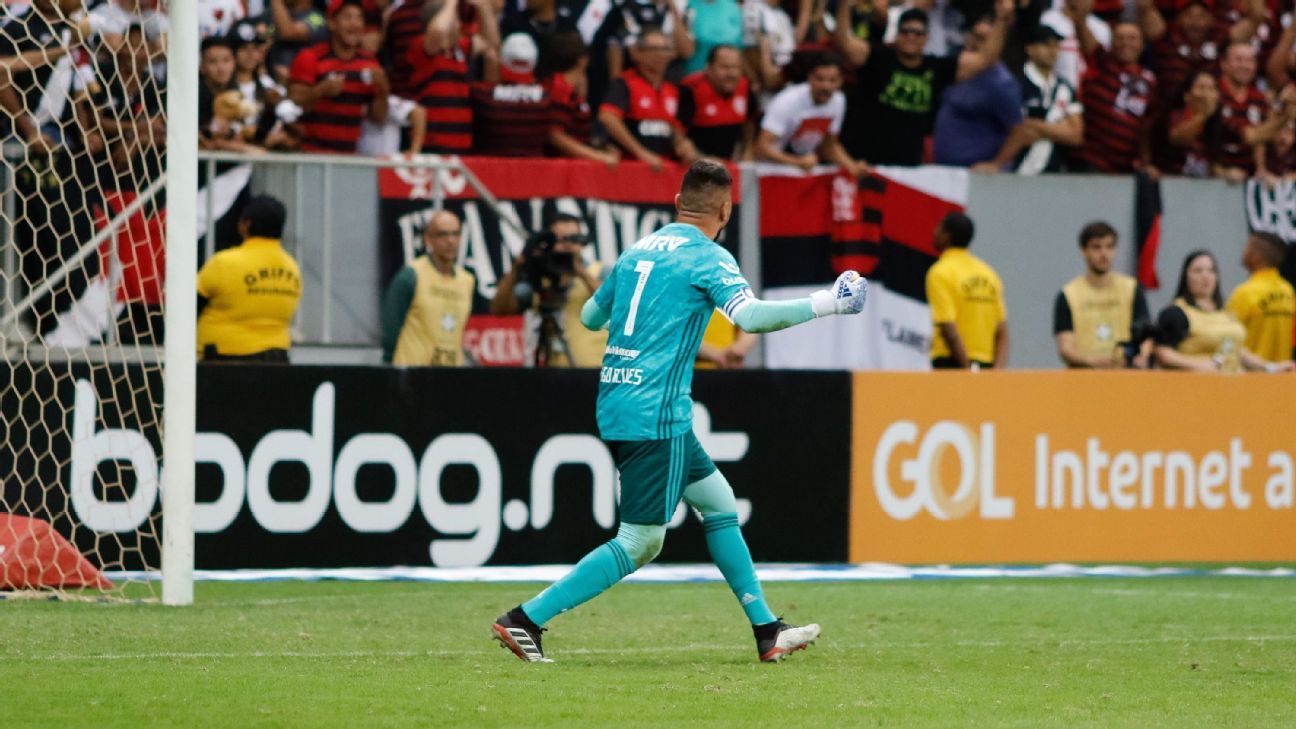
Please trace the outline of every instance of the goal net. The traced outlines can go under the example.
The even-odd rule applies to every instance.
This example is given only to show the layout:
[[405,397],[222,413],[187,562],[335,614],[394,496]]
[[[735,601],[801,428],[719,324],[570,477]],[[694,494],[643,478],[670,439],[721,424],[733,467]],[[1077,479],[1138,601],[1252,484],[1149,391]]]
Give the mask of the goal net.
[[3,142],[0,275],[4,296],[0,311],[0,479],[0,594],[49,589],[64,595],[155,597],[162,592],[149,577],[161,569],[165,270],[167,230],[167,43],[176,43],[165,14],[150,1],[107,0],[87,10],[82,0],[34,0],[29,4],[6,3],[0,33],[0,135]]

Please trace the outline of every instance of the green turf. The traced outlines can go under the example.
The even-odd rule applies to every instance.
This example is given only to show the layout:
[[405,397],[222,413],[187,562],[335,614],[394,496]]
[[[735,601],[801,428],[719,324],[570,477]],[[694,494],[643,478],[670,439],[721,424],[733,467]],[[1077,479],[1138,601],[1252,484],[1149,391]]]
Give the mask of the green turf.
[[523,664],[488,640],[488,624],[496,614],[533,594],[536,586],[381,583],[198,584],[195,607],[0,601],[0,725],[7,726],[639,726],[898,726],[1296,727],[1296,579],[1194,577],[1143,579],[992,580],[767,585],[771,602],[790,622],[820,621],[825,631],[819,644],[779,665],[758,665],[749,629],[723,584],[624,585],[556,622],[544,640],[554,665]]

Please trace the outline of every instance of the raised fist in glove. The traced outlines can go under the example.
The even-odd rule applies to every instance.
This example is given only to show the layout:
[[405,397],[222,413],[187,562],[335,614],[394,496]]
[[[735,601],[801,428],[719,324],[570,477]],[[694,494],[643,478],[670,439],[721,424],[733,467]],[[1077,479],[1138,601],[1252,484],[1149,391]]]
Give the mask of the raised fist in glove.
[[849,270],[842,273],[830,289],[814,292],[810,298],[815,315],[819,317],[837,314],[857,314],[861,312],[865,303],[867,292],[867,280],[855,271]]

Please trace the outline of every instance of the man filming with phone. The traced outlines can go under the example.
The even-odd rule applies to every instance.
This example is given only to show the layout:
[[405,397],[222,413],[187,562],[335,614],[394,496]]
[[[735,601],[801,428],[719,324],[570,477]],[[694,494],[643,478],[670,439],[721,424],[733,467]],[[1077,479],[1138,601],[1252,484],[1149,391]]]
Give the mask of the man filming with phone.
[[607,340],[607,331],[591,331],[580,325],[580,310],[601,284],[602,266],[597,262],[587,264],[584,259],[584,247],[590,241],[583,235],[581,218],[565,213],[558,213],[552,216],[544,230],[529,239],[522,253],[514,259],[511,270],[498,281],[496,293],[491,303],[491,313],[497,315],[524,314],[528,366],[597,368],[601,365]]

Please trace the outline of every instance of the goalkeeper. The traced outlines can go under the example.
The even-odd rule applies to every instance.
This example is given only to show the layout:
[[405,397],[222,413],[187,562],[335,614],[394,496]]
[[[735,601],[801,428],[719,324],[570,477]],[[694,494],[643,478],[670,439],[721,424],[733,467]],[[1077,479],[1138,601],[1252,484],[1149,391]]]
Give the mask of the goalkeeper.
[[734,492],[693,435],[691,390],[692,366],[711,313],[717,307],[742,330],[756,333],[780,330],[823,316],[860,313],[866,296],[866,280],[854,272],[842,273],[831,291],[819,291],[804,299],[775,302],[756,300],[733,257],[713,241],[731,219],[731,176],[724,165],[701,159],[686,172],[676,201],[677,219],[627,250],[581,312],[582,323],[589,329],[609,328],[609,339],[601,371],[597,410],[598,427],[616,462],[621,481],[620,526],[615,538],[590,552],[566,576],[529,601],[500,616],[492,627],[494,637],[525,661],[546,661],[541,646],[541,628],[557,615],[590,600],[658,556],[667,526],[681,498],[702,516],[709,552],[752,624],[761,661],[777,661],[818,638],[819,625],[793,626],[781,622],[767,605],[738,522]]

